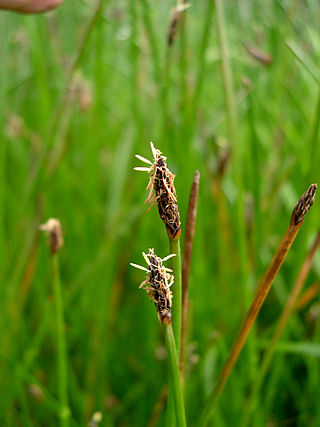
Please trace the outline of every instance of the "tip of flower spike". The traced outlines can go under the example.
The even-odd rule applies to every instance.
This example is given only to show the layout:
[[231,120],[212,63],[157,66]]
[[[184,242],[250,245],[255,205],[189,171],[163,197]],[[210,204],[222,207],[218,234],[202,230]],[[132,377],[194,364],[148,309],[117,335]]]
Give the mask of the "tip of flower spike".
[[312,184],[307,190],[300,198],[294,208],[292,214],[290,223],[293,225],[296,225],[300,223],[304,220],[306,214],[309,210],[314,202],[315,198],[316,188],[317,190],[317,184]]
[[52,255],[56,254],[61,247],[63,246],[64,242],[63,238],[61,225],[59,220],[52,218],[51,218],[44,224],[39,225],[39,229],[46,232],[48,236],[48,244]]

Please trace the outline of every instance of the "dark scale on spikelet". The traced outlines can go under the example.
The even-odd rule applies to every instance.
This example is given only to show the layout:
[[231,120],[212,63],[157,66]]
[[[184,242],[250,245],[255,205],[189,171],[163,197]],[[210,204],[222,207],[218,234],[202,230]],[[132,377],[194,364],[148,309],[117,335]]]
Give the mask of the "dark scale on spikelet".
[[142,253],[147,263],[148,267],[147,269],[138,265],[130,263],[132,266],[142,269],[147,272],[146,278],[139,287],[145,289],[149,297],[155,304],[160,322],[167,325],[171,324],[172,294],[169,287],[173,284],[174,277],[168,272],[172,270],[165,268],[162,264],[163,261],[168,259],[168,257],[163,260],[156,256],[153,249],[149,249],[149,254]]
[[173,43],[176,37],[178,31],[179,23],[180,22],[182,13],[189,7],[189,4],[183,4],[174,8],[172,12],[171,17],[169,28],[167,42],[168,40],[168,44],[170,47]]
[[174,181],[175,175],[171,173],[166,164],[166,157],[163,156],[159,150],[154,148],[153,144],[151,142],[151,146],[154,157],[154,164],[140,156],[136,156],[136,157],[152,166],[148,168],[134,168],[137,170],[142,170],[151,172],[150,179],[147,188],[149,192],[148,198],[146,199],[146,203],[151,203],[150,209],[155,202],[157,204],[160,217],[165,224],[170,239],[176,239],[180,237],[181,233],[181,224],[176,195],[176,191],[174,185]]
[[175,175],[170,172],[162,156],[159,154],[155,162],[155,170],[148,186],[148,189],[153,188],[155,192],[159,215],[165,224],[170,238],[173,239],[179,237],[181,233],[180,222],[180,217],[176,197],[176,193],[174,185],[174,179]]
[[315,198],[316,188],[317,190],[317,184],[312,184],[308,189],[300,198],[294,208],[293,211],[291,218],[291,223],[292,225],[296,225],[300,223],[304,220],[306,214],[314,202]]

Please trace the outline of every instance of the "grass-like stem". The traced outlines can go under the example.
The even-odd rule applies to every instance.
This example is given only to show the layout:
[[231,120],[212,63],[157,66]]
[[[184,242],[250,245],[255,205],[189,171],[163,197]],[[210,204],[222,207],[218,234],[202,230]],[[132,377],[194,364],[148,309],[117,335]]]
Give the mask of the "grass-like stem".
[[216,403],[221,394],[242,349],[245,343],[257,317],[264,302],[271,288],[273,282],[280,268],[284,261],[287,254],[293,243],[304,220],[305,215],[312,205],[314,200],[317,185],[313,184],[309,188],[300,198],[293,210],[291,217],[290,223],[285,233],[266,273],[259,285],[252,303],[231,349],[228,357],[222,369],[217,381],[208,397],[200,417],[199,426],[206,426],[208,423],[212,414]]
[[176,256],[171,258],[171,267],[173,271],[174,279],[174,286],[172,287],[173,297],[173,307],[174,307],[172,319],[173,324],[173,328],[175,337],[178,357],[180,357],[181,328],[182,306],[182,278],[181,257],[180,242],[180,238],[176,239],[170,239],[170,254],[176,254]]
[[298,276],[285,305],[278,321],[274,332],[264,356],[260,367],[259,372],[250,394],[249,400],[247,405],[245,405],[246,409],[244,418],[243,427],[249,425],[252,412],[253,412],[258,402],[258,394],[273,357],[277,344],[279,341],[287,324],[289,318],[294,310],[295,306],[311,267],[313,259],[320,242],[320,231],[319,231],[311,248],[299,272]]
[[186,422],[184,404],[182,388],[181,380],[179,371],[178,358],[174,333],[171,324],[163,326],[164,330],[166,344],[168,356],[171,390],[172,391],[175,409],[176,419],[177,426],[182,427],[186,426]]
[[59,392],[59,400],[61,405],[60,418],[60,425],[63,427],[69,427],[69,422],[70,412],[68,404],[67,366],[67,354],[66,347],[65,330],[63,310],[63,301],[60,277],[58,254],[53,254],[51,257],[51,268],[54,291],[56,311],[57,342],[58,356],[58,370]]
[[184,352],[188,304],[188,292],[190,269],[192,252],[197,212],[197,206],[200,176],[199,171],[196,171],[193,178],[193,181],[190,193],[188,211],[186,225],[186,231],[184,249],[182,268],[182,308],[181,331],[180,356],[180,362],[179,366],[182,383],[184,383]]

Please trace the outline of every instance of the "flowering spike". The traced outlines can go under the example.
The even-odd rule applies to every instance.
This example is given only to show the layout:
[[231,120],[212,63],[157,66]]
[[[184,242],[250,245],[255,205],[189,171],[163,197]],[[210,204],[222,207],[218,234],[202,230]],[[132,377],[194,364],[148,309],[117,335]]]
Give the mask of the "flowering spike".
[[156,255],[153,249],[149,249],[148,255],[143,252],[141,252],[149,268],[145,268],[136,264],[130,263],[133,266],[147,272],[145,279],[140,285],[139,288],[145,289],[149,297],[155,304],[157,309],[158,317],[161,323],[168,325],[171,324],[172,293],[169,288],[174,283],[174,279],[173,275],[169,274],[168,269],[162,265],[163,260]]
[[59,249],[63,246],[64,242],[60,221],[56,219],[52,218],[51,218],[44,224],[39,225],[39,229],[46,232],[48,236],[48,245],[50,249],[51,255],[53,255],[57,253]]
[[150,173],[150,179],[147,188],[149,192],[148,196],[145,202],[151,204],[150,209],[156,202],[160,217],[164,222],[170,239],[176,239],[180,237],[181,233],[180,222],[180,218],[174,184],[175,175],[171,173],[166,164],[166,157],[162,155],[161,151],[155,148],[152,142],[150,142],[151,149],[154,157],[154,163],[152,163],[140,155],[135,156],[146,163],[151,164],[150,168],[142,167],[136,167],[133,169],[140,171],[145,171]]
[[317,184],[312,184],[307,190],[300,198],[294,208],[292,214],[291,219],[291,223],[292,225],[296,225],[303,221],[305,217],[306,214],[314,202],[315,198],[316,188],[317,190]]

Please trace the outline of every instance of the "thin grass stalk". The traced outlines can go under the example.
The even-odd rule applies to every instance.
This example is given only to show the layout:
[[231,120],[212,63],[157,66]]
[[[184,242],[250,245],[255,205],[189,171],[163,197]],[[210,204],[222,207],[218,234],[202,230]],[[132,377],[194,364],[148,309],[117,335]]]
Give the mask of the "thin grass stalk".
[[312,205],[314,200],[317,185],[313,184],[309,188],[301,197],[295,207],[292,213],[290,223],[265,275],[258,287],[256,294],[231,349],[228,357],[222,369],[217,381],[208,397],[200,418],[199,426],[206,426],[210,420],[212,414],[216,403],[220,396],[243,347],[265,300],[271,288],[273,282],[280,268],[284,261],[287,254],[293,243],[304,220],[305,215]]
[[203,84],[205,76],[205,72],[207,63],[206,58],[206,50],[208,45],[210,33],[212,14],[213,16],[214,2],[210,0],[206,3],[208,3],[208,7],[205,20],[199,51],[197,78],[194,89],[193,98],[191,105],[192,110],[191,117],[195,119],[197,109],[200,97],[202,92]]
[[155,404],[149,420],[147,424],[147,427],[157,427],[160,418],[163,411],[168,394],[168,386],[169,385],[165,384],[160,391],[158,398]]
[[[240,135],[238,123],[237,106],[233,88],[233,76],[230,59],[227,37],[227,29],[224,16],[223,4],[222,0],[211,0],[215,2],[217,18],[217,27],[219,46],[222,64],[222,77],[225,99],[226,114],[228,137],[230,141],[232,149],[231,154],[232,167],[234,172],[234,177],[238,190],[236,201],[235,214],[235,226],[236,230],[239,256],[239,275],[240,287],[245,311],[249,307],[251,294],[248,285],[248,262],[245,223],[245,212],[243,192],[243,179],[241,170],[242,160],[239,136]],[[248,343],[246,355],[248,359],[247,367],[247,374],[250,378],[254,378],[256,365],[255,355],[252,336]]]
[[169,369],[171,388],[172,393],[175,407],[175,411],[177,426],[181,427],[185,427],[186,423],[184,403],[181,380],[179,371],[178,356],[176,345],[177,338],[175,338],[173,330],[171,324],[169,325],[163,325],[166,344],[168,356]]
[[176,254],[176,256],[171,258],[171,266],[175,280],[173,289],[172,290],[173,293],[174,309],[173,319],[172,320],[174,333],[176,341],[176,346],[178,357],[180,357],[181,330],[182,304],[182,280],[181,257],[180,242],[180,238],[175,239],[169,239],[170,243],[170,254]]
[[182,270],[182,308],[181,331],[180,358],[179,366],[182,384],[184,385],[184,359],[185,341],[188,305],[188,292],[191,260],[194,237],[197,212],[198,192],[199,190],[200,174],[197,170],[194,175],[190,194],[187,218],[183,259]]
[[154,78],[158,87],[159,96],[160,100],[160,106],[162,109],[163,114],[169,114],[166,110],[167,106],[166,98],[166,94],[164,88],[162,75],[161,68],[161,57],[159,52],[157,39],[154,30],[155,26],[152,21],[152,10],[148,0],[142,0],[143,18],[143,23],[149,40],[151,52],[151,56],[153,63],[153,68]]
[[319,137],[318,139],[320,124],[320,82],[319,84],[318,91],[318,95],[316,104],[316,108],[313,122],[312,131],[310,137],[310,165],[307,178],[311,178],[311,174],[318,170],[317,166],[318,164],[319,152],[318,145]]
[[0,62],[2,65],[0,71],[0,129],[1,140],[0,147],[0,181],[2,184],[0,187],[0,273],[2,275],[5,256],[5,248],[4,244],[6,240],[5,237],[5,213],[6,205],[5,198],[6,200],[5,190],[6,186],[4,185],[6,174],[6,142],[4,133],[5,125],[6,104],[7,96],[7,67],[4,65],[8,62],[7,60],[8,52],[7,54],[8,46],[8,30],[10,17],[3,12],[0,17],[0,32],[1,36],[0,45]]
[[[63,90],[58,100],[52,116],[52,119],[47,131],[47,140],[50,142],[56,132],[56,129],[59,125],[65,109],[71,101],[68,100],[70,87],[76,72],[82,60],[89,40],[97,19],[101,11],[106,0],[98,0],[89,19],[85,28],[82,33],[78,48],[75,56],[67,74],[65,85]],[[41,154],[39,158],[35,172],[27,186],[26,193],[26,202],[31,197],[34,192],[41,177],[42,169],[45,163],[50,163],[51,159],[50,160],[49,144],[47,144]],[[57,134],[61,133],[58,128]],[[61,126],[65,126],[64,122]]]
[[301,292],[311,267],[313,259],[320,242],[320,232],[318,232],[314,242],[300,270],[296,281],[292,289],[278,321],[273,335],[263,357],[258,376],[253,386],[248,402],[245,406],[246,407],[244,418],[243,427],[250,425],[251,416],[259,400],[259,392],[264,380],[266,374],[268,370],[278,343],[281,337],[289,319],[295,308],[297,300]]
[[63,245],[64,242],[60,223],[56,218],[51,218],[44,224],[40,225],[39,229],[46,232],[48,239],[48,244],[50,251],[51,258],[50,259],[53,288],[55,300],[55,305],[57,345],[57,351],[58,367],[57,374],[59,387],[58,388],[59,401],[61,406],[59,411],[60,425],[63,427],[69,427],[70,410],[68,404],[68,392],[67,369],[67,351],[65,333],[65,329],[63,309],[63,298],[60,277],[60,273],[58,255],[59,250]]
[[320,282],[318,281],[313,284],[309,286],[305,292],[301,295],[301,297],[297,303],[296,308],[296,310],[300,310],[307,306],[319,293],[320,289]]
[[[172,290],[173,295],[174,307],[173,319],[172,319],[174,334],[176,342],[176,348],[178,361],[180,356],[181,332],[182,306],[182,278],[181,261],[180,238],[176,239],[169,239],[170,249],[170,254],[176,254],[176,256],[171,259],[171,267],[175,280],[175,284]],[[167,427],[172,427],[176,425],[175,413],[173,412],[174,406],[174,401],[172,396],[174,392],[172,378],[169,378],[169,390],[166,423]]]
[[247,254],[245,238],[244,204],[242,195],[243,191],[242,176],[240,166],[242,164],[240,156],[239,133],[237,111],[236,102],[233,89],[233,79],[229,51],[226,34],[227,31],[225,21],[222,0],[211,0],[215,2],[217,17],[217,26],[219,43],[222,65],[222,78],[224,90],[228,136],[232,147],[232,162],[238,189],[238,193],[236,211],[237,218],[236,223],[238,234],[238,241],[240,264],[240,279],[246,307],[249,303],[249,294],[246,281],[247,263]]
[[[189,100],[188,79],[188,69],[187,50],[188,46],[187,29],[187,13],[186,11],[182,13],[180,25],[180,56],[179,60],[180,64],[181,103],[183,111],[184,118],[184,122],[182,130],[183,136],[189,137],[187,129],[190,125],[190,121],[188,119],[190,104]],[[183,0],[181,3],[183,4]]]
[[[76,72],[81,62],[92,31],[94,27],[96,20],[100,13],[105,0],[99,0],[96,5],[84,31],[83,31],[78,50],[67,76],[64,90],[61,95],[60,99],[58,100],[52,122],[49,126],[47,133],[47,140],[51,141],[54,136],[56,127],[61,123],[62,129],[66,128],[65,120],[61,121],[65,108],[69,106],[68,98],[70,86]],[[33,174],[26,187],[24,199],[22,202],[24,206],[34,193],[41,181],[43,168],[46,164],[49,165],[52,161],[51,155],[55,156],[53,171],[56,171],[58,164],[62,157],[61,155],[57,155],[56,151],[49,152],[49,145],[46,145],[39,156],[38,163]],[[25,267],[25,263],[29,256],[32,249],[34,240],[36,235],[39,222],[34,225],[27,225],[30,234],[30,238],[27,245],[24,245],[17,256],[18,261],[15,265],[14,270],[10,279],[10,288],[14,289],[17,285],[23,273]],[[65,146],[65,142],[59,145],[59,153],[63,153]],[[62,132],[59,127],[56,133],[59,138]],[[13,244],[13,247],[19,246]],[[52,177],[51,173],[48,177]],[[20,236],[21,233],[16,234]]]
[[68,393],[67,370],[67,356],[65,332],[65,328],[63,310],[63,301],[60,277],[58,254],[56,253],[51,256],[51,263],[52,277],[54,289],[56,312],[57,341],[58,355],[58,370],[59,392],[59,401],[61,405],[61,409],[59,414],[60,418],[60,425],[63,427],[69,427],[69,422],[70,412],[68,404]]

